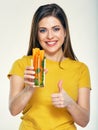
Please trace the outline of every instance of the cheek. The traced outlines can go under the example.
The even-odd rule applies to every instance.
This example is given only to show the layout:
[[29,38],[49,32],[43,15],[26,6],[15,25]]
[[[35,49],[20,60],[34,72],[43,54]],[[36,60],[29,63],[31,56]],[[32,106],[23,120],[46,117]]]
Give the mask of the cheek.
[[59,35],[61,35],[63,42],[65,40],[66,34],[67,33],[63,32]]
[[44,35],[38,34],[38,41],[43,41],[45,37]]
[[38,35],[38,40],[40,44],[42,47],[43,49],[44,41],[44,37],[42,35]]
[[60,33],[58,36],[61,41],[63,42],[65,38],[65,37],[64,33]]

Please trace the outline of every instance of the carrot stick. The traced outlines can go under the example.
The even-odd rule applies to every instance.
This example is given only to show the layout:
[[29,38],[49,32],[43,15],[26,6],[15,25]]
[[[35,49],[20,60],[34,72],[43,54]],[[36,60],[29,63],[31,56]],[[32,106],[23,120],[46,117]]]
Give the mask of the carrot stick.
[[35,85],[39,86],[43,86],[44,84],[44,82],[43,84],[44,80],[43,76],[44,72],[43,73],[44,69],[44,65],[43,67],[44,61],[44,50],[40,50],[39,48],[33,48],[32,50],[32,54],[33,64],[32,62],[31,60],[31,65],[32,63],[34,67],[35,73]]

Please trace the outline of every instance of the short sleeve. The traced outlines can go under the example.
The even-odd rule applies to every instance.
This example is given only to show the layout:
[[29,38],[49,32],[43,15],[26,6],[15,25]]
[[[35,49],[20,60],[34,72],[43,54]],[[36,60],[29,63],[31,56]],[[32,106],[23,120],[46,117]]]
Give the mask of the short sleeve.
[[22,58],[18,59],[13,63],[11,68],[7,76],[8,76],[8,78],[12,75],[16,75],[22,77],[23,78],[24,77],[24,73],[26,66],[30,66],[30,58],[26,57],[28,56],[23,56]]
[[79,84],[79,88],[81,88],[86,87],[91,89],[91,84],[90,77],[90,73],[88,68],[87,65],[86,65],[83,63],[81,63],[80,72]]

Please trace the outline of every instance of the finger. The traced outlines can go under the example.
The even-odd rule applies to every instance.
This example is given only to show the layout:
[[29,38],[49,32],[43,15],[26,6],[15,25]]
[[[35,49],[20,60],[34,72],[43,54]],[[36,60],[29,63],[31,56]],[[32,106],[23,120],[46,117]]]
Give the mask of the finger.
[[34,86],[34,82],[31,82],[26,80],[26,81],[23,82],[28,86],[34,87],[32,86]]
[[63,81],[61,79],[58,83],[58,87],[60,94],[62,91],[62,85]]
[[58,102],[62,101],[63,103],[64,99],[62,96],[63,95],[58,95],[60,96],[52,96],[52,101],[54,102]]
[[55,107],[62,108],[64,107],[64,102],[63,101],[59,101],[57,102],[53,102],[53,104]]
[[36,72],[32,69],[31,71],[30,67],[28,70],[27,68],[24,72],[24,75],[34,75],[35,73]]
[[24,79],[27,80],[25,79],[30,79],[34,80],[35,76],[33,75],[24,75]]
[[26,70],[34,70],[34,67],[32,66],[28,66],[27,65]]
[[48,72],[48,69],[45,68],[44,70],[45,74]]
[[58,93],[53,94],[51,96],[52,98],[56,98],[60,97],[60,94]]
[[26,75],[28,74],[24,75],[24,83],[30,85],[31,87],[34,83],[34,80],[35,76],[33,75]]

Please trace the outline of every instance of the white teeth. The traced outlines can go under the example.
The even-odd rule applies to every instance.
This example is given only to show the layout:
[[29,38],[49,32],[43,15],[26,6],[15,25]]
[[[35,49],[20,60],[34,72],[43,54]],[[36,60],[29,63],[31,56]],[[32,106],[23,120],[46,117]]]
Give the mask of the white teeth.
[[47,42],[47,44],[51,44],[49,45],[55,44],[55,42]]

